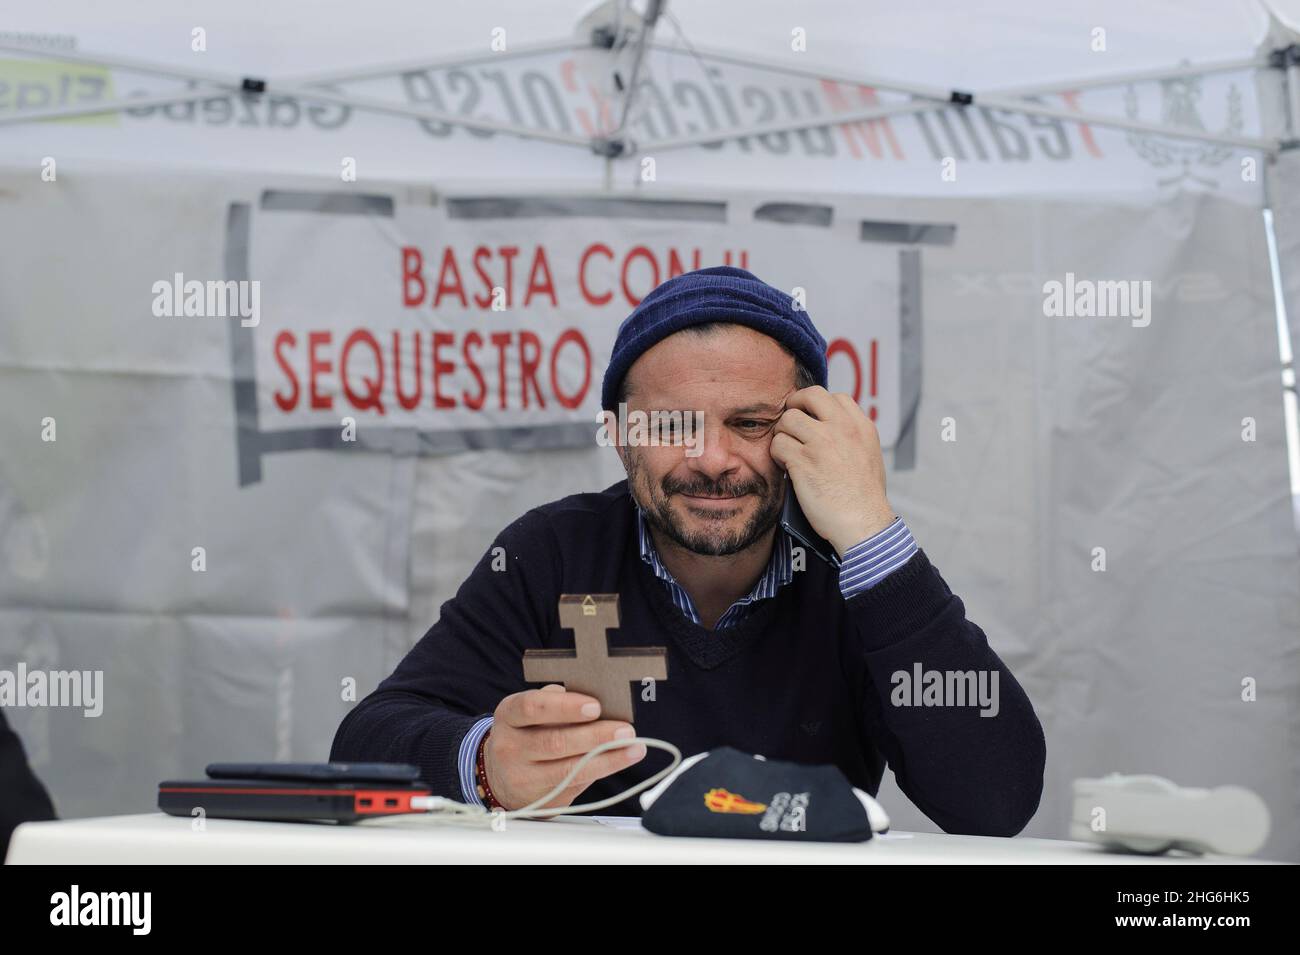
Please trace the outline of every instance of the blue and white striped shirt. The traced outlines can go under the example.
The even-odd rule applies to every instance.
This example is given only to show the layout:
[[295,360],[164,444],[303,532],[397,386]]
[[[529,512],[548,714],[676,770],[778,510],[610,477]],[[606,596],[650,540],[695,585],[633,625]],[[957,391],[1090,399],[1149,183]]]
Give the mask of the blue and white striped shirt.
[[[843,553],[839,577],[840,591],[846,600],[867,590],[904,565],[919,548],[902,518],[896,518],[890,526]],[[764,572],[750,592],[733,603],[717,622],[715,629],[723,629],[733,626],[748,615],[757,601],[774,597],[779,589],[793,580],[794,548],[798,544],[784,529],[778,528],[772,556]],[[637,525],[641,558],[665,584],[674,605],[696,624],[702,623],[690,596],[661,562],[642,510],[637,507]],[[475,784],[475,760],[480,742],[492,724],[494,718],[488,714],[476,722],[463,739],[458,754],[458,764],[464,803],[482,806]]]
[[[889,527],[846,551],[842,558],[839,580],[841,592],[846,599],[866,590],[903,565],[918,549],[909,530],[899,517]],[[772,556],[765,571],[749,594],[737,600],[718,620],[715,629],[724,629],[737,623],[748,615],[756,601],[775,596],[779,588],[793,580],[794,549],[798,544],[784,529],[778,528]],[[642,511],[638,506],[637,515],[641,557],[667,586],[674,604],[694,623],[700,624],[701,620],[690,596],[661,562]]]

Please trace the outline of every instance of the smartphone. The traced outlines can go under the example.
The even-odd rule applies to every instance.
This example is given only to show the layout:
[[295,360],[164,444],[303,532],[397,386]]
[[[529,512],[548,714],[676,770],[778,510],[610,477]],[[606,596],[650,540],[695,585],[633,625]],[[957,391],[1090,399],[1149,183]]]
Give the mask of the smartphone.
[[418,780],[420,771],[417,766],[397,763],[213,763],[206,767],[207,775],[213,779],[244,779],[313,782],[337,782],[410,783]]
[[780,525],[797,541],[830,566],[837,569],[841,566],[841,561],[834,548],[826,539],[818,535],[805,516],[795,494],[794,487],[787,474],[784,479],[785,487],[785,494]]

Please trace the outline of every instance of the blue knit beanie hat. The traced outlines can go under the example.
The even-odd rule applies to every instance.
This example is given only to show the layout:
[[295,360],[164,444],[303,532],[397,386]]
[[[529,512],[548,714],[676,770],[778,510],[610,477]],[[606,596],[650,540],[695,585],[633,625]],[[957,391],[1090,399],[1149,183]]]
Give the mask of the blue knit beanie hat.
[[769,285],[744,269],[721,265],[685,273],[664,282],[648,294],[619,327],[602,386],[602,409],[616,411],[619,386],[630,367],[644,352],[668,336],[689,326],[717,321],[744,325],[775,339],[790,349],[812,374],[817,385],[827,386],[826,342],[818,332],[805,310],[795,308],[792,297]]

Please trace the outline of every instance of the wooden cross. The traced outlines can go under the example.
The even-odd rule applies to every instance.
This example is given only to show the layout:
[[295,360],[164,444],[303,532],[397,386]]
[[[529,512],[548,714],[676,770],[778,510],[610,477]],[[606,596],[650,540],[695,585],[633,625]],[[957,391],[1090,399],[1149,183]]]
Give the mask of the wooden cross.
[[633,722],[633,696],[630,684],[648,678],[667,680],[666,647],[609,648],[606,631],[619,626],[619,594],[564,594],[559,599],[559,616],[562,627],[575,632],[575,649],[530,649],[524,651],[523,666],[525,680],[529,682],[563,683],[567,690],[588,694],[600,700],[602,707],[600,718]]

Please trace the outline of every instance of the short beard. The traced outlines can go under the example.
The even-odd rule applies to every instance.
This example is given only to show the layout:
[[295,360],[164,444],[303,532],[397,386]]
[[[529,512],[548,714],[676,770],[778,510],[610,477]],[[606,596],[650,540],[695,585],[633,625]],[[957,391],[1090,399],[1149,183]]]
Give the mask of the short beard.
[[[777,524],[782,510],[784,485],[775,491],[760,476],[739,484],[718,484],[703,478],[687,484],[665,479],[657,496],[647,480],[645,491],[651,500],[641,500],[641,479],[644,472],[636,449],[626,448],[624,460],[630,491],[650,525],[679,546],[692,553],[703,556],[730,556],[741,552],[752,546]],[[673,493],[721,496],[752,493],[759,495],[759,508],[740,531],[720,539],[715,534],[690,532],[680,524],[669,503],[669,498]]]

